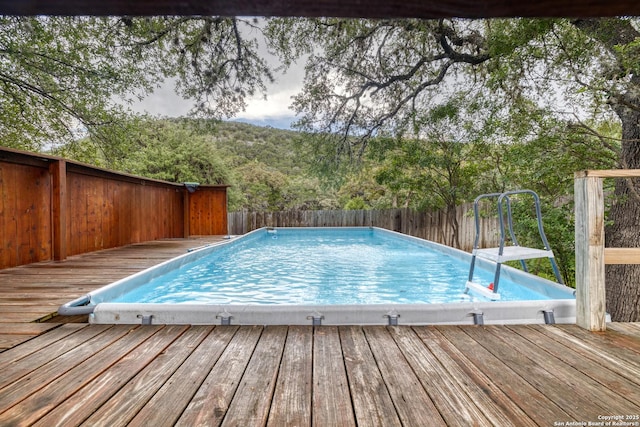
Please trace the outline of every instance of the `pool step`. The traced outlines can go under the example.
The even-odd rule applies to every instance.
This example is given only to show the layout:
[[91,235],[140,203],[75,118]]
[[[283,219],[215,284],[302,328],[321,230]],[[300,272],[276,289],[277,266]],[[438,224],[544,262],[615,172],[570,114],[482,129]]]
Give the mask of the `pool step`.
[[474,282],[468,281],[466,283],[466,289],[465,293],[471,291],[476,294],[491,300],[500,300],[501,298],[500,294],[496,292],[490,287],[486,287]]

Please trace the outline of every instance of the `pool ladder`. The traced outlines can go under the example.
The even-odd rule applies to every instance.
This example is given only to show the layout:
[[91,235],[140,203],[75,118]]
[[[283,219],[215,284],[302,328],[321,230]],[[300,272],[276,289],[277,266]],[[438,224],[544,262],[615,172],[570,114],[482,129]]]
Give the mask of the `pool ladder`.
[[[543,228],[539,197],[533,190],[516,190],[499,193],[482,194],[474,200],[474,215],[476,232],[468,280],[466,284],[465,294],[471,291],[492,300],[500,300],[500,295],[498,291],[502,263],[508,261],[520,261],[524,271],[528,272],[525,259],[549,258],[555,276],[558,283],[563,284],[554,255],[549,245]],[[538,230],[544,249],[538,249],[519,246],[513,228],[513,222],[511,204],[511,196],[518,194],[528,194],[532,196],[535,206]],[[479,202],[487,198],[497,198],[497,209],[500,228],[500,243],[498,247],[479,249],[480,227]],[[496,262],[496,268],[493,281],[488,288],[473,281],[476,258],[481,258]],[[513,245],[505,245],[507,231]],[[504,209],[506,205],[506,228],[505,223]]]

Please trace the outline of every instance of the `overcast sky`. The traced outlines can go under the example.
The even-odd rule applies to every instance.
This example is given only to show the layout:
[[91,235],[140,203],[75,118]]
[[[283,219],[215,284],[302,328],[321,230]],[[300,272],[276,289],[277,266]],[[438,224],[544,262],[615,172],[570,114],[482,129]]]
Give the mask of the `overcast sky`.
[[[270,126],[287,129],[290,127],[290,123],[295,119],[293,111],[288,108],[292,101],[291,97],[299,90],[301,79],[295,79],[292,74],[288,73],[284,76],[279,76],[278,80],[286,79],[286,82],[277,82],[268,88],[267,99],[257,98],[250,100],[246,110],[230,120],[247,122],[263,126]],[[193,101],[184,99],[175,93],[173,83],[169,82],[164,86],[158,89],[152,94],[138,103],[132,106],[133,110],[137,112],[150,114],[154,116],[171,117],[186,116],[193,105]],[[298,84],[292,84],[296,80]]]
[[[248,101],[248,105],[245,111],[227,120],[241,121],[263,126],[269,126],[286,129],[290,128],[291,122],[295,120],[294,112],[288,108],[292,101],[291,97],[297,93],[301,88],[304,75],[304,62],[294,64],[284,73],[274,73],[275,82],[267,87],[267,101],[258,96]],[[152,94],[138,103],[132,106],[133,110],[140,113],[147,113],[154,116],[171,117],[186,116],[193,105],[193,101],[183,99],[174,92],[174,82],[167,82],[164,86],[158,89]],[[274,69],[280,65],[279,60],[268,53],[266,48],[261,44],[258,50],[270,66]]]

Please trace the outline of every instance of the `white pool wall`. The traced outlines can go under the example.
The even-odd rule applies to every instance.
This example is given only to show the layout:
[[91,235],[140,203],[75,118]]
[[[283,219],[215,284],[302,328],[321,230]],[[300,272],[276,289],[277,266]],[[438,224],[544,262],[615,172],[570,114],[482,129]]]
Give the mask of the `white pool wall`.
[[542,301],[458,303],[438,304],[395,304],[343,305],[245,305],[187,304],[157,304],[103,303],[98,305],[90,316],[90,323],[119,324],[140,324],[145,316],[151,316],[152,324],[225,324],[225,317],[231,325],[313,325],[314,319],[319,319],[322,325],[390,325],[390,317],[396,316],[398,325],[457,324],[474,324],[473,313],[482,313],[484,324],[545,324],[543,310],[552,311],[556,323],[575,323],[575,300],[547,300]]

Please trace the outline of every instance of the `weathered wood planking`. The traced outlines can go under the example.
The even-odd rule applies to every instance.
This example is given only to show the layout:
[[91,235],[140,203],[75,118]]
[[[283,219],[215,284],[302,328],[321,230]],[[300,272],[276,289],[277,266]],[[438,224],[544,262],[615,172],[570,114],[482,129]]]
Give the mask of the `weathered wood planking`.
[[[71,333],[75,332],[75,327],[58,329],[57,327],[45,334],[38,340],[31,340],[35,335],[29,335],[27,339],[15,343],[11,348],[20,344],[19,349],[12,352],[4,352],[0,353],[0,371],[9,372],[4,370],[10,363],[12,367],[18,366],[17,363],[25,363],[20,361],[33,354],[37,354],[41,349],[49,345],[57,342]],[[34,369],[34,364],[30,362],[27,362],[30,371]],[[85,327],[86,323],[82,325],[78,325],[77,327]]]
[[[479,370],[489,382],[482,385],[487,391],[494,390],[500,391],[495,394],[496,403],[500,406],[510,408],[511,404],[514,404],[527,415],[524,419],[529,418],[538,425],[547,425],[549,420],[555,420],[570,419],[569,414],[547,397],[539,390],[527,381],[527,377],[523,377],[513,370],[503,361],[485,348],[471,337],[465,333],[466,328],[450,327],[439,327],[434,330],[426,329],[422,332],[441,340],[440,333],[461,354],[470,362],[468,365],[463,363],[459,364],[463,370],[467,371],[467,375],[476,375]],[[513,423],[520,426],[519,422]]]
[[[514,352],[528,359],[526,363],[512,363],[513,369],[523,375],[522,369],[527,369],[529,374],[533,373],[539,382],[535,385],[557,404],[563,407],[571,407],[578,408],[578,412],[570,414],[577,420],[581,415],[586,419],[592,419],[597,420],[598,415],[610,411],[614,412],[628,410],[634,406],[629,402],[619,399],[619,391],[608,387],[603,387],[602,383],[594,379],[588,374],[577,369],[573,362],[569,362],[560,358],[549,357],[549,353],[542,351],[539,345],[524,338],[517,334],[503,334],[503,328],[488,326],[482,332],[482,340],[486,348],[496,348],[503,343],[514,348]],[[581,390],[581,393],[570,394],[558,393],[559,384]],[[532,366],[539,373],[531,372]],[[472,332],[478,337],[477,331]],[[640,406],[635,410],[640,412]]]
[[[104,370],[95,372],[95,377],[80,388],[69,395],[35,423],[34,426],[49,426],[63,423],[67,425],[78,425],[91,415],[94,409],[104,403],[126,383],[134,378],[136,374],[161,354],[166,348],[186,331],[187,326],[166,326],[135,347],[123,357]],[[106,357],[103,353],[100,357]]]
[[287,332],[287,326],[266,326],[254,350],[250,360],[239,384],[233,399],[230,403],[227,412],[221,424],[223,426],[266,425],[277,378]]
[[208,236],[200,239],[176,239],[148,242],[70,257],[63,261],[36,263],[9,269],[0,270],[0,351],[12,347],[41,333],[52,327],[45,324],[30,324],[29,322],[52,319],[60,305],[110,283],[171,258],[186,253],[187,249],[218,241],[220,237]]
[[628,400],[627,404],[632,403],[638,404],[640,395],[640,384],[631,381],[612,370],[608,369],[603,369],[603,365],[577,352],[572,352],[566,343],[551,340],[541,332],[539,328],[530,327],[514,327],[509,329],[532,343],[540,350],[544,350],[543,355],[547,353],[569,365],[573,366],[580,375],[583,373],[599,383],[599,388],[606,390],[614,390]]
[[[396,423],[404,425],[489,425],[512,426],[552,425],[556,422],[596,422],[598,415],[613,413],[634,415],[640,411],[639,339],[637,325],[616,325],[606,333],[594,334],[574,326],[519,325],[513,326],[320,327],[302,326],[143,326],[71,325],[65,324],[1,354],[0,423],[7,424],[113,426],[152,425],[356,425],[370,425]],[[331,423],[346,419],[346,424]]]
[[261,328],[253,327],[242,327],[233,337],[213,368],[209,371],[204,381],[189,403],[178,421],[177,425],[191,426],[202,425],[219,425],[227,411],[251,356],[261,334]]
[[348,380],[345,368],[338,330],[336,326],[327,326],[320,328],[315,328],[313,336],[313,374],[312,425],[319,426],[338,426],[351,427],[356,425],[353,407],[349,392]]
[[640,368],[637,355],[632,355],[632,360],[629,360],[629,353],[621,353],[619,345],[610,345],[607,338],[603,338],[611,335],[611,333],[604,334],[600,337],[596,335],[592,337],[585,336],[579,337],[573,334],[581,335],[579,328],[537,328],[532,326],[544,334],[571,348],[571,351],[584,356],[606,368],[632,381],[637,383],[640,378]]
[[576,288],[576,323],[589,331],[602,331],[606,329],[606,307],[604,273],[604,198],[602,179],[590,176],[580,177],[576,173],[575,184],[575,216]]
[[45,338],[29,342],[19,347],[19,351],[9,352],[5,352],[0,355],[0,368],[4,368],[6,373],[0,380],[0,388],[5,387],[23,376],[45,365],[60,356],[68,352],[80,344],[94,337],[109,327],[84,329],[87,324],[74,327],[67,327],[52,331],[44,336]]
[[603,178],[612,178],[629,179],[640,177],[640,169],[620,169],[618,170],[591,170],[574,173],[575,197],[575,205],[576,279],[576,316],[577,324],[590,331],[604,331],[606,327],[606,317],[605,264],[640,264],[640,248],[605,248],[604,221],[604,203]]
[[199,347],[203,341],[215,327],[211,326],[191,326],[189,330],[174,341],[157,357],[127,382],[102,405],[85,420],[83,425],[90,426],[124,426],[129,424],[130,420],[134,418],[155,394],[174,374],[195,349]]
[[313,346],[313,339],[312,326],[289,326],[284,351],[273,398],[273,403],[270,409],[267,425],[275,427],[296,427],[311,426],[312,414],[311,401],[313,382],[312,368]]
[[349,381],[351,396],[358,425],[375,426],[402,426],[399,416],[395,410],[389,391],[385,385],[382,375],[376,366],[376,362],[361,327],[353,326],[340,326],[339,330],[345,365]]
[[389,334],[384,326],[365,328],[365,335],[370,348],[376,360],[378,368],[384,380],[399,417],[403,425],[447,425],[440,413],[433,403],[428,393],[419,385],[420,381]]
[[0,336],[9,336],[14,335],[25,336],[33,336],[38,335],[45,332],[58,326],[59,325],[48,323],[24,323],[0,323]]
[[[458,241],[452,241],[453,230],[450,220],[444,211],[430,212],[419,212],[408,208],[379,210],[357,210],[341,211],[333,210],[307,211],[293,210],[277,212],[249,212],[245,211],[229,213],[229,233],[237,235],[246,233],[261,227],[342,227],[348,226],[361,227],[374,226],[391,230],[471,251],[475,237],[475,225],[473,215],[468,214],[474,204],[465,204],[456,208],[455,219],[459,227]],[[480,222],[480,247],[497,246],[499,242],[497,218],[489,217]]]
[[[55,373],[53,380],[39,384],[37,390],[22,388],[21,392],[29,392],[30,399],[24,399],[13,404],[11,408],[0,415],[0,424],[12,424],[18,422],[28,424],[34,423],[60,405],[77,391],[93,380],[106,369],[110,368],[124,355],[128,354],[154,334],[159,331],[159,327],[152,326],[147,328],[140,327],[133,329],[116,328],[111,340],[99,342],[108,344],[98,348],[90,355],[80,362],[72,366],[73,357],[69,357],[69,369]],[[33,374],[30,379],[37,377]]]
[[437,348],[431,351],[424,344],[412,329],[402,327],[388,328],[392,336],[407,361],[411,366],[419,380],[448,426],[456,426],[465,427],[471,425],[481,426],[508,425],[508,419],[504,418],[497,420],[491,416],[496,413],[490,398],[480,389],[472,390],[468,383],[463,386],[456,379],[463,378],[463,373],[456,369],[450,358],[444,353],[445,360],[441,361],[432,351],[437,352]]
[[[158,391],[149,402],[128,424],[132,426],[161,425],[173,425],[180,416],[202,384],[236,332],[236,327],[232,328],[215,328],[191,354],[180,367]],[[259,336],[260,330],[254,330],[255,342]],[[241,351],[241,355],[246,355],[247,351]]]
[[[487,372],[492,369],[504,367],[484,352],[477,353],[475,348],[471,346],[459,348],[433,328],[413,328],[415,332],[434,355],[444,368],[443,375],[451,377],[471,400],[472,405],[463,400],[459,405],[454,403],[454,417],[456,412],[455,408],[464,407],[467,412],[481,411],[493,425],[516,426],[531,426],[538,425],[525,412],[526,406],[522,409],[517,395],[508,395],[511,385],[509,381],[510,372]],[[481,365],[476,365],[472,359],[466,356],[469,352],[478,357],[475,362]]]

